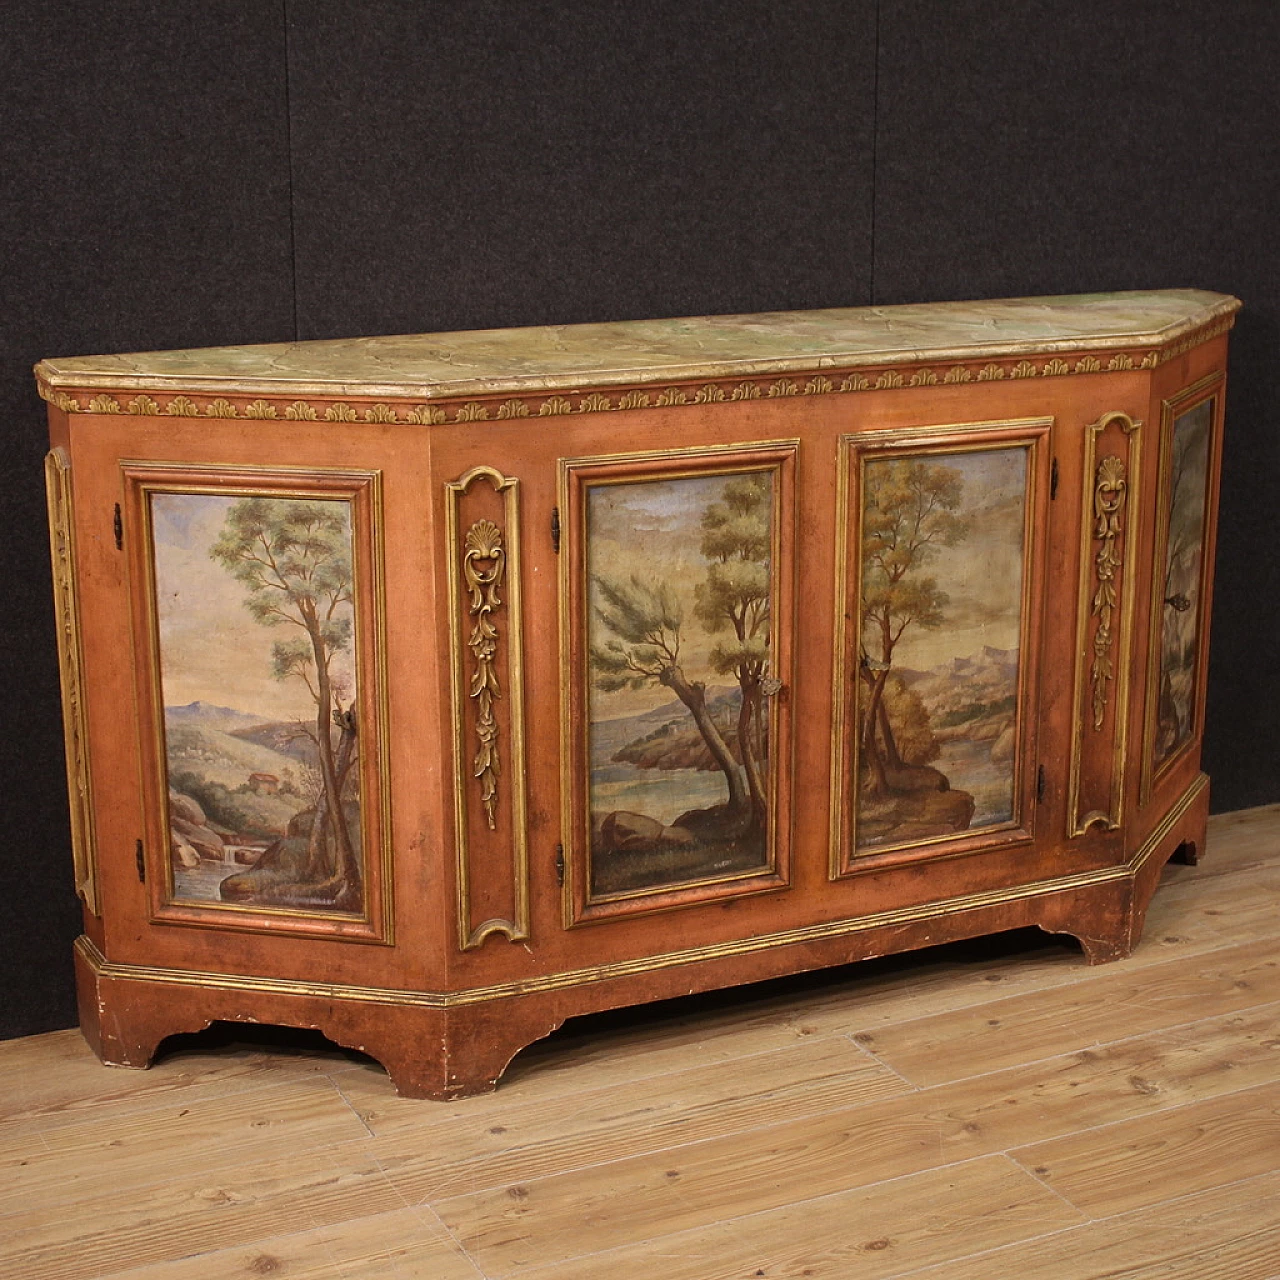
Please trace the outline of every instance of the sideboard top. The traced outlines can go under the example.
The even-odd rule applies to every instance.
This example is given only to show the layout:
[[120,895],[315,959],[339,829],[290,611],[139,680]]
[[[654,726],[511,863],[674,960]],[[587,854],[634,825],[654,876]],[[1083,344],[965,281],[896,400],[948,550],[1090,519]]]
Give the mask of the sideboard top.
[[1225,327],[1241,304],[1233,296],[1193,289],[1159,290],[565,325],[210,348],[44,360],[35,367],[38,380],[47,388],[240,392],[251,394],[439,398],[671,382],[682,380],[1061,353],[1163,348],[1218,321]]

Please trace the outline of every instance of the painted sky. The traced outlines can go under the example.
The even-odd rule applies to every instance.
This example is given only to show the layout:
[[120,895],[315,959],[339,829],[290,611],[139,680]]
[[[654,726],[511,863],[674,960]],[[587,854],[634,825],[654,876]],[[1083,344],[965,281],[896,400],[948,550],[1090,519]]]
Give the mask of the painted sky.
[[[634,574],[647,583],[664,582],[674,589],[683,606],[684,620],[681,639],[681,664],[689,680],[704,680],[709,685],[732,685],[734,677],[711,672],[706,659],[718,638],[708,634],[694,615],[695,586],[706,579],[707,563],[700,554],[702,513],[721,497],[732,476],[692,476],[683,478],[590,486],[587,497],[588,609],[592,639],[602,643],[608,636],[595,620],[596,593],[591,586],[591,576],[598,573],[625,578]],[[601,720],[640,713],[674,700],[669,690],[651,683],[639,691],[602,692],[591,684],[592,719]]]
[[[266,720],[314,719],[316,707],[301,680],[275,680],[271,674],[273,642],[303,635],[302,629],[286,625],[267,627],[253,620],[245,605],[246,588],[208,554],[237,498],[218,495],[158,493],[151,496],[163,692],[165,706],[183,705],[198,700],[261,716]],[[351,674],[351,653],[337,657],[333,669]],[[349,511],[348,503],[337,501],[333,505]]]

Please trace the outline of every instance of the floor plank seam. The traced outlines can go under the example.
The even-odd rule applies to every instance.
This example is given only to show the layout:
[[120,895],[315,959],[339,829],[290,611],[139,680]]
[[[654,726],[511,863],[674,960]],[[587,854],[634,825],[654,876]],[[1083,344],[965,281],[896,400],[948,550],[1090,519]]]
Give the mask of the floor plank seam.
[[461,1237],[448,1226],[429,1202],[425,1201],[410,1207],[421,1220],[438,1229],[454,1246],[475,1270],[479,1280],[490,1280],[488,1271],[483,1268],[465,1245]]
[[328,1077],[337,1095],[361,1124],[369,1138],[373,1139],[378,1136],[370,1126],[364,1114],[359,1110],[348,1096],[338,1080],[332,1077]]
[[[877,1190],[924,1175],[959,1169],[980,1162],[999,1158],[1001,1153],[985,1153],[979,1155],[935,1165],[867,1183],[857,1183],[813,1196],[807,1196],[747,1213],[717,1217],[713,1221],[672,1232],[629,1241],[600,1250],[591,1250],[552,1261],[543,1261],[496,1273],[503,1280],[518,1280],[519,1276],[553,1265],[579,1263],[592,1258],[606,1259],[609,1254],[619,1254],[643,1244],[652,1244],[704,1232],[710,1227],[733,1227],[788,1209],[817,1204],[844,1196],[852,1192]],[[896,1280],[896,1276],[881,1276],[878,1280]]]
[[[1244,943],[1217,947],[1191,958],[1181,957],[1125,968],[1130,964],[1129,960],[1082,970],[1078,977],[1069,977],[1064,981],[1021,990],[1011,995],[994,992],[991,1000],[980,1000],[935,1013],[925,1013],[913,1018],[903,1018],[878,1029],[883,1033],[887,1027],[902,1029],[937,1018],[975,1011],[986,1005],[1025,999],[1070,988],[1087,989],[1095,983],[1119,984],[1116,980],[1122,975],[1136,981],[1158,978],[1150,971],[1168,966],[1171,971],[1185,968],[1192,964],[1203,965],[1216,952],[1259,947],[1272,940],[1267,939]],[[863,1026],[848,1034],[855,1038],[859,1035],[875,1036],[875,1028]],[[1130,1001],[1142,1007],[1159,1007],[1138,1001]],[[1274,1003],[1265,999],[1261,1004]],[[1204,1021],[1201,1017],[1190,1021]]]
[[1011,1149],[999,1153],[1007,1163],[1021,1174],[1030,1178],[1080,1216],[1081,1220],[1076,1226],[1086,1225],[1093,1220],[1091,1215],[1043,1177],[1038,1174],[1031,1168],[1018,1161],[1012,1154]]
[[846,1033],[845,1038],[853,1044],[872,1061],[891,1073],[906,1086],[908,1094],[921,1092],[921,1086],[913,1082],[899,1070],[880,1056],[866,1044],[861,1042],[857,1037],[869,1033],[861,1032],[859,1033]]
[[[1228,1182],[1161,1200],[1116,1214],[1097,1217],[1086,1214],[1082,1223],[995,1246],[968,1254],[951,1256],[946,1260],[949,1267],[962,1262],[968,1263],[1042,1241],[1049,1241],[1101,1225],[1119,1223],[1125,1219],[1171,1206],[1209,1191],[1222,1191],[1232,1187],[1244,1187],[1252,1182],[1275,1176],[1272,1171],[1254,1175],[1234,1182]],[[879,1280],[906,1280],[934,1269],[940,1264],[932,1262],[884,1277]],[[1129,1273],[1127,1268],[1124,1272],[1108,1272],[1097,1275],[1094,1280],[1106,1280]],[[1280,1271],[1276,1271],[1268,1280],[1280,1277]]]
[[1210,1014],[1180,1023],[1141,1031],[1111,1040],[1097,1040],[1070,1050],[1065,1050],[1038,1058],[1020,1059],[1015,1063],[1007,1064],[972,1074],[916,1086],[919,1092],[926,1094],[935,1090],[977,1081],[1013,1070],[1038,1066],[1058,1060],[1115,1048],[1146,1038],[1177,1034],[1177,1038],[1182,1039],[1190,1029],[1218,1019],[1260,1012],[1274,1006],[1280,1011],[1280,1000],[1263,1000],[1257,1004]]
[[[723,1141],[727,1136],[735,1138],[761,1134],[771,1129],[780,1129],[801,1120],[813,1120],[824,1116],[850,1113],[850,1117],[862,1107],[876,1106],[893,1099],[878,1099],[862,1104],[830,1107],[781,1120],[766,1121],[759,1124],[733,1129],[730,1133],[714,1134],[687,1142],[677,1142],[638,1149],[612,1159],[569,1163],[549,1173],[535,1175],[530,1182],[546,1178],[557,1178],[592,1169],[604,1170],[637,1159],[653,1158],[673,1152],[694,1150],[702,1145]],[[896,1095],[900,1098],[918,1096],[926,1106],[929,1094],[972,1079],[979,1079],[1016,1068],[1005,1067],[982,1075],[925,1087],[912,1086],[909,1094]],[[435,1198],[442,1199],[493,1191],[513,1181],[505,1176],[490,1182],[482,1177],[475,1180],[468,1191],[452,1193],[448,1196]],[[539,1149],[545,1149],[544,1144],[532,1141],[508,1148],[497,1154],[506,1160],[517,1159],[524,1150],[535,1156]],[[1075,1135],[1101,1131],[1134,1119],[1131,1114],[1119,1119],[1070,1131]],[[474,1157],[464,1162],[451,1181],[466,1174],[468,1166],[474,1165],[478,1170],[496,1157],[491,1153]],[[1144,1118],[1164,1114],[1192,1104],[1185,1101],[1176,1101],[1140,1113]],[[1238,1089],[1227,1090],[1213,1097],[1218,1098],[1246,1092],[1258,1085],[1243,1085]],[[987,1154],[1004,1154],[1013,1159],[1011,1152],[1035,1145],[1030,1143]],[[1082,1050],[1078,1050],[1055,1057],[1070,1057]],[[941,1169],[949,1165],[931,1166]],[[1050,1058],[1039,1061],[1054,1061]]]
[[[190,1088],[199,1088],[198,1084],[186,1084],[177,1081],[167,1095],[162,1097],[150,1096],[142,1105],[116,1110],[117,1099],[92,1100],[88,1105],[90,1111],[109,1105],[115,1117],[124,1120],[133,1120],[177,1106],[191,1106],[194,1100],[184,1096]],[[299,1085],[322,1078],[323,1073],[309,1073],[302,1076],[258,1081],[241,1087],[207,1094],[202,1092],[195,1101],[199,1106],[253,1093],[275,1090]],[[82,1126],[91,1126],[99,1122],[87,1111],[84,1115],[64,1124],[42,1126],[35,1120],[36,1132],[63,1132]],[[86,1045],[86,1056],[90,1053]]]

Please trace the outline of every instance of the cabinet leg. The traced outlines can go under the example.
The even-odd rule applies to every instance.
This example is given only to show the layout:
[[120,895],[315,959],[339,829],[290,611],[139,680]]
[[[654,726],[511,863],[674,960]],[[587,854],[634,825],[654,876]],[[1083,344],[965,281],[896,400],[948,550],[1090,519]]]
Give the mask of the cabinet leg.
[[1105,937],[1101,938],[1089,937],[1077,934],[1075,936],[1081,945],[1087,964],[1091,966],[1109,963],[1127,958],[1135,951],[1134,943],[1127,937]]
[[564,1018],[549,1002],[529,998],[449,1009],[422,1005],[309,998],[251,989],[164,983],[106,973],[90,958],[94,950],[90,944],[75,947],[81,1029],[88,1043],[106,1065],[148,1068],[160,1043],[168,1036],[203,1030],[215,1021],[260,1023],[317,1030],[339,1045],[369,1054],[382,1065],[401,1096],[445,1100],[492,1091],[512,1058],[523,1048],[553,1031]]

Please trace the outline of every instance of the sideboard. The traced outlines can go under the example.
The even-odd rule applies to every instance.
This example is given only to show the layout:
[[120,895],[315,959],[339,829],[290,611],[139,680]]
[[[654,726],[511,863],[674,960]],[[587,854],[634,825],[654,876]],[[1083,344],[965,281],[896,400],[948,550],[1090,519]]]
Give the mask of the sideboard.
[[162,1038],[226,1019],[311,1027],[381,1060],[402,1094],[446,1099],[492,1088],[513,1054],[571,1016],[1029,925],[1078,938],[1090,963],[1129,954],[1164,863],[1202,847],[1209,795],[1200,760],[1228,332],[1240,303],[1219,293],[1178,290],[549,327],[44,360],[35,370],[51,423],[47,475],[76,884],[85,908],[75,955],[83,1032],[105,1063],[146,1067]]

